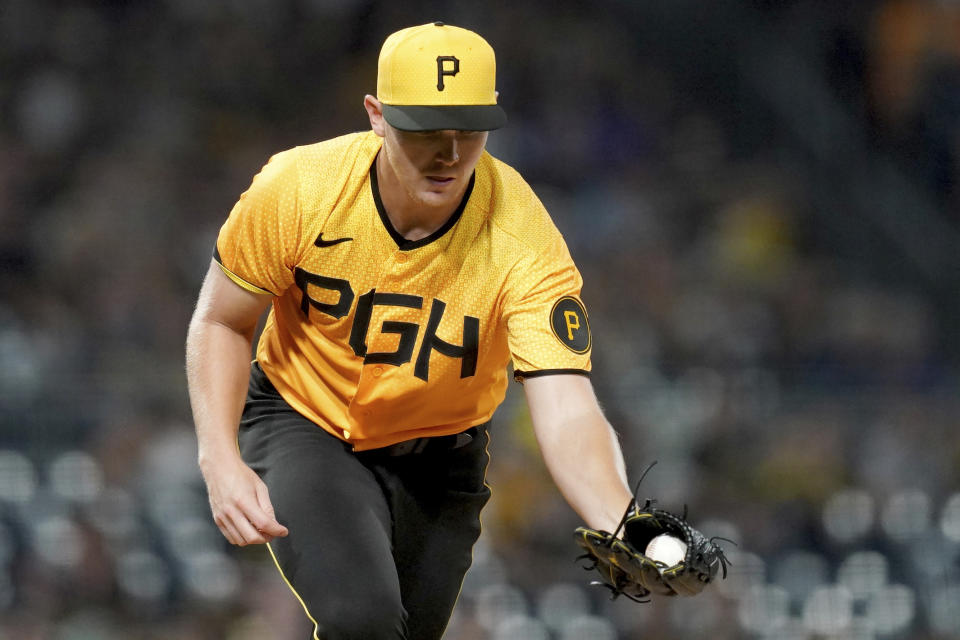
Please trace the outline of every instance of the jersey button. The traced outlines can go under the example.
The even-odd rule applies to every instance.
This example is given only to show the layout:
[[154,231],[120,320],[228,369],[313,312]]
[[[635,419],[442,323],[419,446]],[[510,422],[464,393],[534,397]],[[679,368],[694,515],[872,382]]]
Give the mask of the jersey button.
[[343,432],[343,436],[344,438],[349,439],[351,434],[351,431],[347,429],[346,428]]
[[383,367],[378,365],[379,366],[375,366],[372,370],[372,375],[375,377],[379,377],[382,375],[383,371]]

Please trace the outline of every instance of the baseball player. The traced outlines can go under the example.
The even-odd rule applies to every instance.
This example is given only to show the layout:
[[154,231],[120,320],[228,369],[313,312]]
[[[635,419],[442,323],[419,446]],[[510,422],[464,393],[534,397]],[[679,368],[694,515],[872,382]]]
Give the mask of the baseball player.
[[[372,130],[288,150],[273,156],[238,202],[221,229],[186,341],[188,380],[199,445],[199,458],[215,523],[231,544],[264,544],[314,626],[313,639],[440,639],[452,612],[480,530],[479,515],[490,494],[485,482],[489,422],[506,391],[509,363],[524,388],[542,454],[562,494],[589,526],[613,532],[631,495],[617,438],[599,408],[589,379],[592,336],[581,294],[581,279],[564,242],[539,200],[517,172],[484,151],[489,131],[505,125],[506,116],[497,102],[494,53],[486,41],[471,31],[437,22],[401,30],[386,39],[378,61],[377,95],[363,98]],[[249,355],[258,318],[270,308],[251,368]]]

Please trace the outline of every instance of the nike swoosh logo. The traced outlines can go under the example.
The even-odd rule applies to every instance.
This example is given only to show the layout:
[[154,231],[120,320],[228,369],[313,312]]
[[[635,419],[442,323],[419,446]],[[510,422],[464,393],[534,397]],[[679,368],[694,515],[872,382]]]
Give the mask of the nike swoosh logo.
[[321,232],[317,237],[314,243],[316,247],[327,247],[335,245],[341,243],[354,240],[350,237],[339,238],[331,240],[323,240],[323,233]]

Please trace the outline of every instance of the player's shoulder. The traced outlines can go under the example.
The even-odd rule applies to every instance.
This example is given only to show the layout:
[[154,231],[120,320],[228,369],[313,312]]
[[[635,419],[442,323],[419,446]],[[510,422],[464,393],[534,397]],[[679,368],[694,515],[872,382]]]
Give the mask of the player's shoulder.
[[328,166],[331,161],[336,161],[335,166],[341,168],[349,163],[344,161],[352,157],[361,158],[368,156],[372,158],[380,147],[380,139],[371,131],[364,131],[351,133],[325,140],[299,146],[289,150],[296,154],[297,160],[301,165],[317,164]]
[[334,176],[350,168],[349,157],[355,157],[362,162],[366,156],[372,159],[379,147],[378,138],[371,132],[360,132],[340,136],[326,140],[293,147],[274,153],[269,159],[261,172],[266,176],[277,178],[293,178],[301,180],[315,176],[324,177]]
[[560,235],[547,210],[533,189],[515,168],[485,152],[478,166],[488,183],[489,195],[489,220],[498,233],[512,239],[518,248],[538,252],[555,244]]
[[372,131],[347,134],[322,141],[298,146],[278,154],[270,162],[280,162],[296,175],[301,207],[304,211],[327,210],[332,201],[347,189],[354,188],[365,179],[382,142]]

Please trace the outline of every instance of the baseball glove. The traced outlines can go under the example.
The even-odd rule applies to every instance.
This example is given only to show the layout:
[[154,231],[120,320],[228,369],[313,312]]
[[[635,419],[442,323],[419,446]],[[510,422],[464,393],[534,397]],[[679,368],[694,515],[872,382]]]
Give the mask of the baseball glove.
[[[723,550],[713,541],[720,538],[708,539],[686,521],[686,512],[682,517],[654,507],[654,501],[648,499],[641,508],[633,497],[616,531],[612,533],[580,526],[575,532],[575,540],[586,552],[577,559],[591,562],[584,569],[598,571],[602,580],[593,582],[611,589],[614,598],[622,595],[639,602],[649,602],[652,595],[669,596],[696,596],[720,573],[726,578],[728,562]],[[672,566],[668,566],[645,555],[644,551],[651,540],[662,533],[674,536],[686,544],[686,551],[682,560]],[[623,539],[616,537],[622,527]]]

